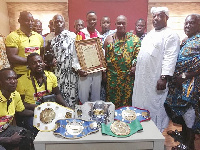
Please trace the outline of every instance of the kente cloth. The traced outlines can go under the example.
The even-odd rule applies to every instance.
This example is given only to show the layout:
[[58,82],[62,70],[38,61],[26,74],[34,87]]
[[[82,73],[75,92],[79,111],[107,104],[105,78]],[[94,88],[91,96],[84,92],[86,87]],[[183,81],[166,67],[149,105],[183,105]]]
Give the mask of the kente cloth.
[[132,64],[136,62],[136,60],[138,53],[140,49],[140,42],[139,38],[135,35],[131,33],[126,33],[125,38],[120,40],[113,36],[113,42],[108,45],[107,46],[106,50],[107,52],[106,56],[107,66],[107,80],[106,91],[107,89],[106,97],[106,101],[111,102],[115,104],[115,108],[118,108],[124,106],[131,106],[131,99],[133,87],[134,79],[134,77],[130,76],[130,70],[132,66]]
[[[139,121],[137,119],[133,121],[129,124],[125,123],[129,126],[130,132],[130,133],[126,135],[118,135],[113,132],[112,133],[111,126],[112,123],[107,124],[103,123],[101,124],[101,128],[102,134],[105,134],[116,137],[122,137],[120,138],[127,137],[128,137],[141,130],[143,130],[143,128]],[[124,126],[119,126],[119,128],[117,132],[121,133],[119,132],[122,132],[123,134],[124,130],[128,130],[123,127]]]
[[[106,97],[106,84],[102,82],[101,84],[100,99],[105,101]],[[102,43],[102,47],[104,47],[104,43],[106,39],[109,35],[113,34],[118,30],[114,29],[116,30],[110,30],[105,33],[101,35]]]
[[114,29],[116,30],[110,30],[105,33],[101,35],[102,43],[103,45],[105,41],[108,36],[116,32],[118,30]]
[[[196,109],[197,113],[199,112],[198,103],[200,95],[200,77],[199,75],[194,77],[190,79],[185,80],[182,84],[182,89],[176,87],[176,77],[183,73],[188,72],[197,72],[200,68],[200,33],[199,33],[187,39],[187,40],[181,49],[179,53],[179,55],[176,66],[175,71],[173,78],[171,82],[169,82],[169,91],[166,102],[164,103],[167,103],[171,109],[173,115],[171,116],[172,118],[183,115],[191,106],[195,109]],[[197,131],[200,132],[200,119],[198,115],[197,115],[195,123],[195,130],[199,130]]]
[[58,86],[64,99],[69,105],[70,107],[74,107],[75,103],[78,98],[78,77],[76,73],[74,71],[72,67],[73,53],[73,52],[75,48],[74,44],[76,35],[72,32],[65,30],[58,35],[52,39],[51,43],[52,49],[56,58],[57,66],[54,71],[58,81]]
[[6,68],[10,67],[10,66],[6,53],[5,41],[4,43],[5,39],[0,33],[0,59],[1,57],[0,62],[0,70],[4,68]]
[[135,107],[146,109],[150,111],[150,116],[153,122],[154,122],[161,132],[168,126],[169,119],[165,111],[164,104],[167,95],[168,89],[162,90],[157,90],[156,85],[157,87],[157,82],[160,78],[161,75],[167,75],[171,76],[173,75],[177,59],[178,53],[180,49],[180,41],[178,35],[173,31],[167,27],[160,30],[156,30],[154,29],[147,34],[142,41],[140,51],[137,58],[134,87],[133,89],[132,104]]

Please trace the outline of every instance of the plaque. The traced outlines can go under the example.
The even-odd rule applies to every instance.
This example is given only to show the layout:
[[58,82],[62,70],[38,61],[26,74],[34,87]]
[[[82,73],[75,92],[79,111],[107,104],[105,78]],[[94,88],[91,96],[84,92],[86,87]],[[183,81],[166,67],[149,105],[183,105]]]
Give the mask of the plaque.
[[106,70],[106,64],[104,54],[102,48],[102,46],[100,38],[92,38],[92,39],[76,41],[75,43],[77,55],[81,68],[81,69],[85,71],[89,74],[96,72],[102,71]]

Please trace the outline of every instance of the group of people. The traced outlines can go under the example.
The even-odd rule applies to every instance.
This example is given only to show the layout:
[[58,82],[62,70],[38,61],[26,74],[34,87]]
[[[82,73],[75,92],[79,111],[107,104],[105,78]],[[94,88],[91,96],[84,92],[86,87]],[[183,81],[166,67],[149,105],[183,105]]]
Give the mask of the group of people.
[[[172,149],[194,149],[194,134],[200,132],[199,102],[200,92],[199,70],[200,50],[200,16],[197,14],[192,14],[186,17],[184,28],[187,38],[181,43],[178,35],[166,25],[169,17],[169,13],[167,7],[153,7],[151,11],[153,18],[152,22],[154,27],[149,33],[145,33],[146,23],[144,19],[137,20],[135,24],[135,34],[132,32],[127,32],[127,18],[123,15],[118,16],[115,21],[116,29],[110,31],[110,18],[107,16],[102,17],[100,24],[102,28],[101,32],[96,31],[97,17],[95,12],[91,11],[86,14],[87,27],[82,19],[75,20],[74,26],[76,33],[71,32],[65,29],[65,21],[62,15],[56,15],[49,22],[50,33],[42,36],[41,34],[42,24],[39,20],[33,18],[32,13],[25,11],[21,12],[18,21],[20,24],[20,28],[10,33],[5,40],[6,52],[11,68],[5,68],[0,71],[0,104],[2,107],[0,117],[1,121],[0,126],[0,144],[8,149],[19,145],[32,147],[31,140],[27,135],[20,135],[22,130],[34,137],[36,136],[38,131],[33,125],[33,112],[35,107],[41,104],[43,96],[53,94],[56,96],[56,102],[66,107],[73,107],[77,104],[89,101],[103,100],[114,103],[116,109],[125,106],[132,106],[149,110],[151,118],[161,132],[168,126],[169,118],[176,123],[182,124],[183,128],[183,132],[175,131],[169,131],[168,134],[182,142]],[[81,40],[85,40],[98,37],[102,40],[102,50],[105,55],[106,67],[106,71],[101,71],[89,74],[81,68],[76,51],[75,42]],[[45,58],[46,53],[52,54],[52,58],[49,64],[46,63]],[[16,113],[17,127],[9,125]],[[29,142],[21,143],[25,137]],[[48,65],[50,65],[50,69],[46,69]]]

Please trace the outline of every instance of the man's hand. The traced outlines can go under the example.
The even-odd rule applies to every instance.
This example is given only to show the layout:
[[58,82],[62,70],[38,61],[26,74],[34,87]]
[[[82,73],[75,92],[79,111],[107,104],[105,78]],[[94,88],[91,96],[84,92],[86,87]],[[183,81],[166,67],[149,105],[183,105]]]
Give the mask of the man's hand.
[[130,76],[135,76],[135,73],[136,67],[131,67],[130,72]]
[[[186,79],[187,81],[186,77],[185,79],[182,78],[182,74],[180,74],[180,75],[176,77],[176,86],[178,89],[182,89],[182,84]],[[187,74],[186,72],[185,75]]]
[[106,72],[102,72],[102,80],[105,84],[107,80],[107,77]]
[[167,79],[159,79],[157,82],[157,90],[165,90],[166,89]]
[[89,74],[85,71],[80,69],[80,70],[77,71],[77,73],[78,73],[80,77],[85,77]]
[[19,135],[20,134],[16,132],[16,133],[11,136],[10,138],[10,142],[8,143],[13,144],[17,144],[21,141],[20,140],[25,136]]

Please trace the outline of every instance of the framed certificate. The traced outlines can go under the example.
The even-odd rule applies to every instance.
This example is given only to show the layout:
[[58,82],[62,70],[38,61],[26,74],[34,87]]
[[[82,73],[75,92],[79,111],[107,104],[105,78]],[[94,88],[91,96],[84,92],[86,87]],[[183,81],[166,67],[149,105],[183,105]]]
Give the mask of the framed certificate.
[[92,38],[92,39],[76,41],[75,43],[77,55],[81,68],[81,69],[85,71],[89,74],[96,72],[102,71],[106,70],[106,65],[105,58],[103,53],[102,46],[100,39],[101,38]]

